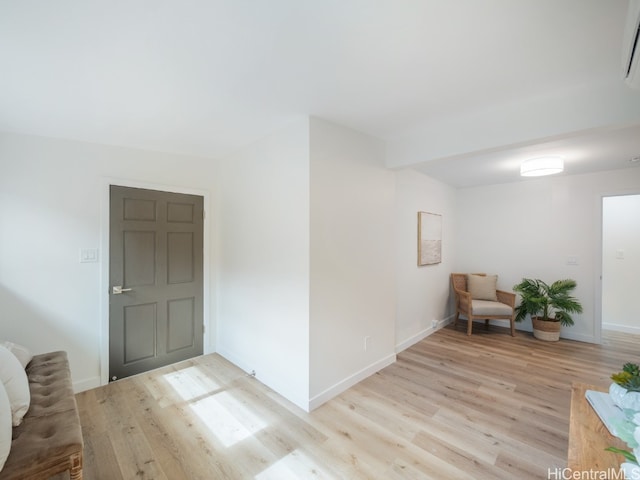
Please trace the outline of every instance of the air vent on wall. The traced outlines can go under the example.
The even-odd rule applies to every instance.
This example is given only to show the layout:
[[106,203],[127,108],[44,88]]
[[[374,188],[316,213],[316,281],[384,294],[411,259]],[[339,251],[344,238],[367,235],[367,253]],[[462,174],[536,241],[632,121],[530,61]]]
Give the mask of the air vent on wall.
[[640,41],[639,37],[640,33],[640,0],[630,0],[624,34],[623,47],[623,75],[626,83],[635,88],[640,88]]

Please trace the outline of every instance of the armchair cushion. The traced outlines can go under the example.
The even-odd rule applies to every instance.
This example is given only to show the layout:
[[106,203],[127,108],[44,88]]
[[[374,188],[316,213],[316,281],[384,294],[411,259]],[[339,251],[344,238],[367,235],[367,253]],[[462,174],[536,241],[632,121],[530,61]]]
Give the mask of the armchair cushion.
[[497,300],[496,290],[497,280],[497,275],[481,275],[467,274],[467,289],[473,300],[484,300],[496,302]]
[[472,314],[475,316],[503,316],[501,315],[508,316],[512,315],[512,308],[509,306],[499,302],[483,300],[472,300]]

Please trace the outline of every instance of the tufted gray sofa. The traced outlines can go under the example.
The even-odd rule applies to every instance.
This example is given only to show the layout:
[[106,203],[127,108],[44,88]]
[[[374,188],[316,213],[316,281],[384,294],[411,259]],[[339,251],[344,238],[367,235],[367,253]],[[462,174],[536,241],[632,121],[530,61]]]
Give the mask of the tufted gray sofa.
[[13,429],[11,450],[4,467],[0,472],[0,480],[34,480],[47,479],[54,475],[68,471],[71,480],[82,480],[82,470],[83,439],[76,401],[74,395],[66,352],[60,351],[34,356],[26,368],[31,396],[31,405],[21,424]]

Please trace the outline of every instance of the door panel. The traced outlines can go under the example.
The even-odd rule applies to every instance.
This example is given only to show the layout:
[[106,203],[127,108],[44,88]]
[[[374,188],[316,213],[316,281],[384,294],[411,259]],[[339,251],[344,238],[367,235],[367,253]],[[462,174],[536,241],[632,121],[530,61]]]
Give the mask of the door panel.
[[167,280],[168,284],[176,284],[193,282],[194,278],[194,250],[193,246],[194,242],[193,233],[189,232],[174,232],[167,235],[167,267],[168,271]]
[[194,221],[194,210],[193,205],[181,203],[169,202],[168,204],[167,217],[167,221],[171,223],[190,223]]
[[124,311],[124,365],[130,364],[142,360],[152,358],[156,355],[157,304],[151,304],[125,306]]
[[137,220],[142,221],[156,221],[156,202],[152,200],[136,198],[123,198],[123,219],[131,221]]
[[193,346],[195,338],[194,334],[196,325],[194,313],[194,306],[195,298],[176,299],[169,302],[168,317],[168,337],[167,351],[172,352]]
[[[203,197],[124,187],[111,186],[110,211],[110,320],[109,335],[110,379],[120,378],[203,354]],[[116,286],[122,287],[122,294],[112,289]]]
[[123,284],[128,287],[151,286],[155,284],[156,248],[156,237],[154,232],[125,231],[123,241],[124,271]]

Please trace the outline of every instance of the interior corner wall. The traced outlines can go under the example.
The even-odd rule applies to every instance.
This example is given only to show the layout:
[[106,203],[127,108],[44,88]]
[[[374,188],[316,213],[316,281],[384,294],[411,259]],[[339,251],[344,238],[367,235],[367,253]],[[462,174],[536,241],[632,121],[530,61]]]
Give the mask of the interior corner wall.
[[309,124],[307,118],[257,142],[220,162],[220,180],[217,203],[218,259],[218,352],[247,372],[254,371],[259,380],[304,409],[308,409],[309,362]]
[[[78,391],[101,385],[100,355],[103,339],[101,335],[101,263],[80,263],[80,249],[101,247],[101,208],[105,178],[118,178],[148,184],[156,184],[208,192],[214,183],[215,165],[212,160],[193,157],[10,133],[0,133],[0,338],[28,346],[35,354],[64,349],[68,353],[74,387]],[[98,252],[101,259],[107,253],[103,249]],[[213,286],[209,294],[214,295]]]
[[[457,190],[456,270],[463,272],[476,271],[499,274],[498,286],[509,290],[524,277],[539,278],[550,283],[558,279],[571,278],[578,282],[574,294],[582,303],[585,312],[575,316],[576,325],[562,328],[561,335],[566,338],[597,343],[600,335],[599,286],[601,250],[601,199],[605,194],[612,195],[634,189],[640,184],[640,167],[590,174],[529,179],[514,183],[462,189]],[[531,330],[530,319],[516,325],[518,329]]]
[[637,305],[634,299],[638,289],[637,275],[640,270],[640,215],[640,194],[604,197],[603,202],[603,235],[602,260],[603,264],[602,299],[602,320],[603,328],[638,334],[640,330],[640,323],[637,318]]
[[393,172],[384,167],[384,145],[377,139],[317,118],[310,118],[310,125],[311,207],[310,250],[310,405],[312,409],[395,360],[395,333],[394,328],[395,304],[393,211],[394,193]]
[[[395,215],[396,295],[397,300],[396,313],[396,352],[401,351],[422,339],[449,321],[452,314],[452,303],[450,299],[450,275],[456,262],[455,234],[456,216],[456,190],[453,188],[412,169],[405,169],[395,172],[396,188]],[[418,216],[419,211],[442,214],[442,262],[434,265],[418,266],[417,256]]]

